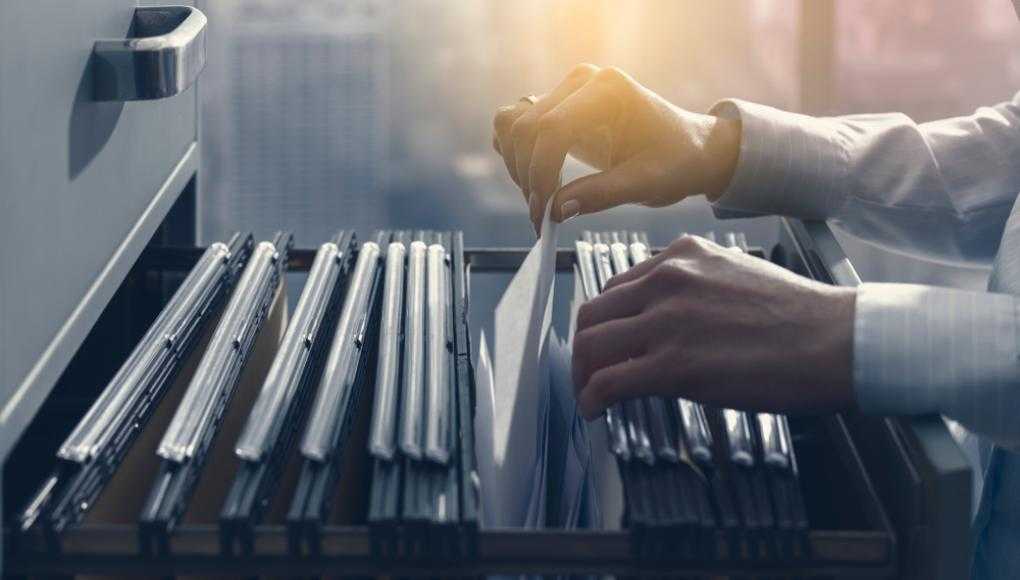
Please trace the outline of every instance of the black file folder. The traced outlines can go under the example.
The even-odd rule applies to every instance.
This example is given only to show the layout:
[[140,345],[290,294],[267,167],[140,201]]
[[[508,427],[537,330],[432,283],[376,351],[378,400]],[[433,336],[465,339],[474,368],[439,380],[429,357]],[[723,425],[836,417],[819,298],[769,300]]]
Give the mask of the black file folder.
[[52,547],[59,549],[59,536],[63,531],[80,523],[94,506],[177,377],[211,321],[217,317],[225,300],[252,251],[253,241],[250,235],[236,233],[225,242],[212,244],[208,247],[103,392],[58,450],[55,469],[18,517],[19,532],[25,533],[36,527],[41,528]]
[[162,459],[157,476],[139,518],[139,540],[143,550],[150,554],[163,554],[169,551],[169,538],[174,528],[183,516],[201,475],[208,453],[232,398],[238,378],[247,361],[264,322],[269,315],[281,282],[292,237],[281,232],[270,242],[260,242],[254,249],[246,267],[237,284],[183,399],[161,440],[157,452]]
[[382,557],[445,560],[469,557],[477,552],[478,504],[473,438],[473,373],[470,360],[463,244],[460,232],[397,232],[392,235],[387,251],[386,280],[382,328],[379,339],[379,365],[376,377],[376,397],[369,449],[373,457],[373,480],[368,517],[374,553]]
[[[607,410],[607,424],[624,485],[625,503],[625,523],[634,538],[633,548],[640,557],[693,559],[713,553],[715,525],[725,513],[716,515],[711,507],[704,463],[711,458],[703,447],[711,438],[700,421],[684,430],[684,418],[677,413],[678,407],[657,396],[627,401]],[[576,246],[579,269],[588,300],[600,293],[611,277],[650,257],[650,252],[644,237],[625,232],[595,233],[585,232]],[[693,409],[686,419],[698,421],[701,416],[700,406],[685,402]],[[691,448],[698,448],[697,456],[691,454]]]
[[320,530],[333,519],[350,520],[352,511],[359,510],[367,476],[362,465],[363,449],[353,449],[354,442],[364,437],[371,394],[374,357],[373,349],[378,331],[378,313],[382,286],[381,249],[382,234],[358,247],[356,261],[348,278],[336,331],[330,346],[314,403],[300,443],[302,462],[300,475],[286,518],[290,551],[295,554],[320,552]]
[[220,514],[220,531],[223,553],[251,554],[254,549],[254,526],[262,522],[269,511],[271,502],[280,502],[287,491],[278,487],[291,458],[291,454],[306,417],[336,325],[343,285],[354,263],[355,240],[352,232],[341,232],[329,242],[319,247],[291,321],[244,429],[235,446],[235,452],[240,464]]
[[[750,425],[751,441],[757,456],[750,468],[737,469],[744,472],[750,484],[763,533],[758,549],[773,558],[792,558],[805,556],[808,546],[803,535],[807,528],[807,523],[788,418],[784,415],[768,413],[749,413],[745,415]],[[723,245],[746,253],[750,251],[744,233],[731,233],[724,235]]]
[[[738,561],[760,561],[802,557],[807,547],[802,538],[807,525],[797,474],[796,460],[786,418],[780,415],[748,413],[725,409],[707,409],[693,402],[649,397],[616,404],[606,412],[611,449],[616,457],[624,485],[626,525],[634,540],[633,548],[642,558],[692,561],[705,558]],[[589,299],[598,293],[612,277],[651,256],[645,235],[625,232],[585,233],[576,245],[579,281]],[[747,251],[746,240],[729,234],[726,244]]]
[[[528,255],[527,248],[465,248],[457,232],[382,231],[360,246],[349,232],[330,241],[345,254],[331,271],[335,286],[329,291],[315,263],[321,248],[289,249],[278,256],[291,272],[310,272],[291,325],[283,330],[280,288],[237,380],[206,381],[217,393],[215,418],[185,462],[164,461],[155,452],[166,429],[180,404],[204,358],[217,357],[217,345],[231,344],[241,353],[246,340],[224,341],[214,332],[233,323],[225,293],[196,328],[190,355],[172,364],[176,379],[156,373],[137,384],[169,383],[157,407],[135,415],[143,421],[124,428],[126,452],[107,468],[97,459],[118,456],[107,448],[77,469],[109,474],[79,522],[44,536],[71,479],[6,476],[28,490],[43,488],[20,515],[29,533],[9,534],[5,562],[11,574],[182,575],[436,577],[534,574],[633,577],[892,577],[904,571],[902,544],[886,513],[871,477],[885,477],[880,468],[865,469],[849,427],[841,416],[786,418],[748,413],[732,437],[719,410],[673,397],[646,397],[610,409],[611,445],[591,445],[619,474],[606,494],[601,470],[584,493],[594,501],[609,500],[616,522],[602,520],[595,502],[577,527],[479,529],[479,494],[475,462],[474,383],[467,318],[469,265],[479,277],[494,271],[513,272]],[[651,257],[652,247],[640,232],[588,233],[575,250],[557,250],[556,270],[573,271],[587,298],[595,298],[610,277]],[[144,254],[144,272],[189,271],[207,248],[166,246]],[[253,245],[250,239],[230,255],[237,278]],[[897,455],[875,465],[905,470],[916,465]],[[232,336],[243,338],[254,327],[241,325]],[[139,517],[148,498],[154,518]],[[547,453],[547,470],[564,461]],[[256,292],[234,290],[250,304]],[[142,343],[164,334],[154,326]],[[928,497],[907,487],[909,498]],[[737,235],[724,243],[745,244]],[[159,477],[171,485],[151,485]]]

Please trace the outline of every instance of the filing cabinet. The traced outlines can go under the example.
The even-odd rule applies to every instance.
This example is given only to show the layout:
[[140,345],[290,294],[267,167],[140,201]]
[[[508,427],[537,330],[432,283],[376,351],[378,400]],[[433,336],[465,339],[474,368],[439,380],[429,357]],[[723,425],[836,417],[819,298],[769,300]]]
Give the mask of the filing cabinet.
[[204,63],[205,16],[191,6],[139,7],[134,0],[92,0],[74,3],[55,0],[17,0],[0,3],[0,386],[0,457],[6,457],[140,254],[177,201],[183,198],[174,235],[183,243],[192,242],[199,159],[198,92],[195,83]]
[[[470,530],[468,556],[421,562],[378,557],[376,522],[324,526],[318,535],[295,542],[282,524],[258,525],[244,538],[254,556],[237,560],[210,510],[173,532],[167,556],[155,563],[139,550],[137,523],[89,527],[63,536],[62,558],[38,546],[19,546],[7,523],[44,478],[55,449],[131,352],[165,302],[175,279],[194,265],[193,249],[200,149],[197,78],[204,61],[205,18],[190,6],[156,9],[123,0],[92,0],[78,7],[54,0],[8,0],[0,5],[0,265],[0,460],[3,464],[4,548],[18,572],[187,573],[242,571],[257,573],[329,572],[341,566],[349,572],[438,575],[531,572],[661,574],[664,570],[635,559],[629,534],[618,530]],[[859,527],[823,527],[810,537],[814,561],[775,570],[840,577],[951,577],[963,570],[967,525],[970,471],[936,417],[907,420],[850,416],[819,425],[819,440],[840,442],[841,448],[821,447],[804,455],[817,466],[835,463],[853,466],[844,497],[865,498]],[[855,277],[824,224],[783,223],[783,242],[772,258],[797,271],[829,283],[854,284]],[[463,260],[476,273],[517,268],[524,252],[468,249]],[[745,574],[758,562],[690,568],[692,575]],[[286,259],[295,270],[309,270],[311,253],[300,249]],[[458,365],[468,366],[467,344],[458,346]],[[465,490],[474,486],[468,467],[458,485]],[[472,445],[462,439],[463,463],[470,463]],[[472,411],[466,397],[456,412],[466,419]],[[560,252],[560,269],[569,268],[570,255]],[[815,468],[812,481],[823,481],[827,472]],[[312,557],[291,545],[320,549]],[[159,252],[172,244],[178,252]]]

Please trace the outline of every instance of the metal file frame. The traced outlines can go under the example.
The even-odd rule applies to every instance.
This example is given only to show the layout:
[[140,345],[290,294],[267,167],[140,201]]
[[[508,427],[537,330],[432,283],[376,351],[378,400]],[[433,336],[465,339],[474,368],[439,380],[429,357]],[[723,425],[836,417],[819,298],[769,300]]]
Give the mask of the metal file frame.
[[[328,574],[341,568],[349,574],[387,574],[399,576],[467,576],[490,573],[584,573],[630,575],[663,575],[663,564],[634,558],[631,534],[617,531],[511,530],[478,530],[474,557],[456,561],[381,559],[373,552],[371,526],[325,526],[320,530],[318,554],[297,557],[290,551],[286,526],[256,525],[253,531],[254,557],[237,558],[221,552],[218,525],[180,525],[169,539],[169,553],[149,558],[138,550],[136,526],[89,525],[70,530],[63,536],[64,553],[55,555],[31,538],[5,561],[10,573],[74,572],[166,574],[219,572],[226,567],[237,574]],[[872,531],[809,530],[812,561],[792,567],[775,568],[764,562],[755,574],[771,575],[888,578],[924,565],[906,555],[930,546],[923,554],[934,561],[946,562],[967,532],[969,476],[961,455],[938,420],[912,419],[907,430],[898,429],[892,446],[888,428],[877,429],[879,436],[860,426],[856,417],[849,416],[829,426],[838,435],[833,452],[849,461],[869,467],[866,477],[853,477],[846,483],[867,498],[863,517],[877,525]],[[824,272],[835,272],[830,281],[845,274],[850,263],[831,257],[838,247],[823,224],[786,223],[780,258],[791,268],[826,280]],[[510,272],[522,263],[527,248],[471,248],[464,250],[464,278],[454,277],[454,285],[467,285],[467,272]],[[154,248],[142,255],[143,265],[162,270],[187,270],[195,263],[202,248]],[[684,575],[747,575],[746,564],[708,561],[683,566]],[[289,269],[297,271],[308,270],[315,251],[297,248],[289,254]],[[559,272],[571,272],[574,250],[558,250],[556,260]],[[913,491],[916,502],[902,502],[903,494]],[[461,408],[462,415],[470,414],[470,402]],[[466,356],[457,363],[471,369]],[[882,424],[902,421],[875,419]],[[891,512],[887,519],[883,503]],[[716,540],[726,542],[722,532]]]

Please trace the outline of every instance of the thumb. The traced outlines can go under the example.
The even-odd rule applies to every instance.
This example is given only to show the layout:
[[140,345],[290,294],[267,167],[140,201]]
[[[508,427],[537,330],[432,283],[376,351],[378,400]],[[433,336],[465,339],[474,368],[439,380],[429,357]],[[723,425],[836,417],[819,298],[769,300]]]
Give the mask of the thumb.
[[560,222],[576,216],[598,212],[629,203],[642,203],[646,197],[642,184],[646,183],[639,164],[631,160],[605,171],[581,177],[561,187],[556,193],[552,202],[551,217],[553,221]]

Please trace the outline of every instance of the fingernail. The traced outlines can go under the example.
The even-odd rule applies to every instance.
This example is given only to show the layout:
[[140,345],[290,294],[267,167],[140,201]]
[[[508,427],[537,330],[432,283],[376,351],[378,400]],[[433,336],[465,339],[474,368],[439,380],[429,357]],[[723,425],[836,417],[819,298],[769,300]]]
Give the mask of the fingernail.
[[579,202],[571,198],[562,204],[560,210],[560,221],[566,221],[579,215],[580,209]]

